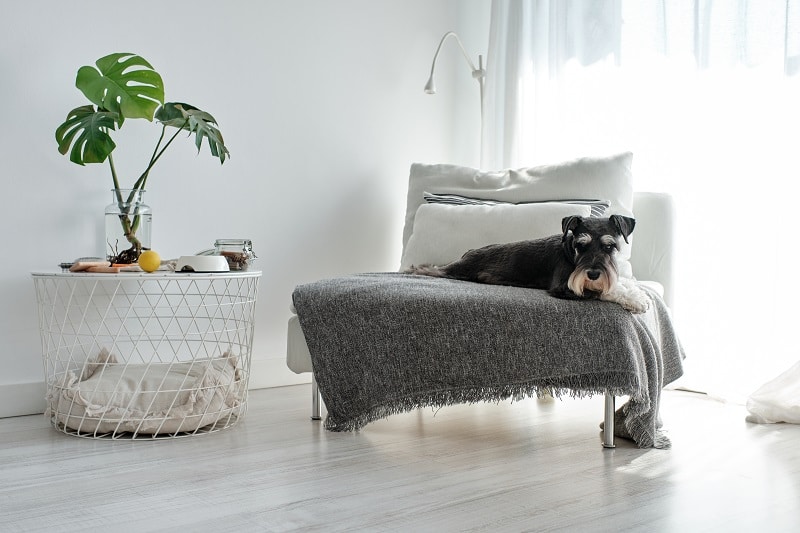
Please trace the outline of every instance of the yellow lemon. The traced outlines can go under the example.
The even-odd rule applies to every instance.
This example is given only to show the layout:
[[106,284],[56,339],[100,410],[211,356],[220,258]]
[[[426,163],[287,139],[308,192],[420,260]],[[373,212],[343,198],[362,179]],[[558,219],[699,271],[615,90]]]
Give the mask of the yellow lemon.
[[139,267],[143,270],[147,272],[154,272],[159,268],[161,263],[161,259],[158,253],[152,250],[146,250],[140,254],[138,261]]

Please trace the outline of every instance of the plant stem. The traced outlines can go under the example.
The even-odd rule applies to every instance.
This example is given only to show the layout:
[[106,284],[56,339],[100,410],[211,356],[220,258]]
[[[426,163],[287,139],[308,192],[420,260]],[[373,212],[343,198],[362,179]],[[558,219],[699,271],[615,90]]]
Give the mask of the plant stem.
[[[119,216],[125,238],[126,238],[136,252],[137,258],[142,248],[141,241],[136,237],[136,233],[139,227],[141,218],[138,213],[134,213],[132,224],[128,215],[131,213],[125,213],[125,204],[129,208],[133,202],[137,194],[144,189],[150,171],[166,150],[180,133],[189,123],[188,117],[183,124],[169,139],[163,147],[161,145],[165,135],[166,129],[166,124],[162,125],[162,132],[156,144],[150,160],[145,170],[135,182],[127,199],[127,203],[123,202],[118,179],[111,155],[109,153],[109,161],[118,204],[121,212]],[[118,253],[118,257],[122,255]]]
[[[120,211],[119,219],[126,239],[138,253],[141,249],[141,243],[136,236],[136,232],[138,228],[140,218],[138,214],[134,217],[133,225],[125,210],[124,205],[126,205],[123,200],[118,178],[113,160],[113,156],[109,154],[108,158],[111,171],[115,194],[117,203],[119,207]],[[127,206],[133,202],[135,191],[132,191],[127,200]]]
[[[150,170],[154,164],[157,158],[158,150],[164,137],[166,129],[166,125],[162,125],[162,130],[159,138],[156,144],[149,163],[145,171],[135,183],[132,191],[129,197],[129,203],[133,202],[133,198],[137,191],[143,190]],[[132,232],[135,234],[139,227],[140,219],[138,214],[134,217],[134,222],[132,226]]]
[[141,176],[137,180],[134,185],[134,189],[143,189],[150,171],[166,150],[188,123],[188,118],[181,127],[172,135],[164,146],[159,151],[158,149],[166,129],[166,125],[162,125],[162,134],[156,146],[156,148],[150,162]]
[[[154,165],[169,146],[178,135],[186,124],[188,124],[188,118],[183,126],[176,131],[170,138],[164,146],[159,151],[159,148],[164,137],[166,129],[166,125],[162,125],[162,131],[148,165],[143,173],[134,184],[133,189],[129,198],[129,203],[133,203],[134,194],[144,189],[150,171]],[[138,213],[134,218],[133,225],[131,226],[133,235],[138,230],[140,219]]]
[[155,146],[149,162],[143,174],[140,178],[141,182],[141,188],[144,188],[150,170],[153,166],[157,158],[158,152],[166,132],[166,125],[162,123],[162,128],[160,136]]
[[[114,163],[112,154],[108,154],[108,159],[112,175],[112,179],[114,187],[114,191],[116,196],[117,203],[121,206],[123,201],[122,199],[119,182]],[[125,229],[124,224],[122,229]]]
[[120,189],[118,178],[115,167],[113,159],[113,155],[109,153],[108,158],[109,163],[112,175],[113,184],[116,191]]

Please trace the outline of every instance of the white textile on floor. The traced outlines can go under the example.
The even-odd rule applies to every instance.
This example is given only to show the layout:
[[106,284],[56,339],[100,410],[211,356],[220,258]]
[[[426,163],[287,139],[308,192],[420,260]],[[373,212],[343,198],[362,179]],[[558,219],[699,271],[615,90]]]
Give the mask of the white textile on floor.
[[750,413],[745,420],[754,423],[775,423],[784,422],[800,424],[800,361],[774,379],[764,384],[750,396],[747,402],[747,408]]

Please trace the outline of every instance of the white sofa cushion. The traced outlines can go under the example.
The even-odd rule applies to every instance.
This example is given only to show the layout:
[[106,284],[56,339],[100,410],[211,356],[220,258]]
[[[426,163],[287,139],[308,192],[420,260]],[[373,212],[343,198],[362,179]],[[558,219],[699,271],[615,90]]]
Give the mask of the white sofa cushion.
[[[411,165],[403,239],[403,256],[414,229],[414,220],[418,209],[424,202],[424,192],[456,195],[515,203],[588,199],[604,199],[611,203],[605,215],[616,214],[635,217],[633,212],[632,153],[626,152],[608,157],[587,157],[550,165],[495,171],[482,171],[472,168],[446,164],[431,165],[418,163]],[[632,276],[629,260],[631,247],[626,245],[621,248],[619,255],[620,273],[625,276]]]
[[589,217],[591,210],[590,206],[553,202],[532,204],[462,205],[424,204],[419,207],[415,216],[413,232],[405,248],[401,262],[401,269],[423,264],[444,265],[458,259],[468,250],[492,244],[503,243],[546,237],[561,232],[561,222],[564,217],[574,215]]

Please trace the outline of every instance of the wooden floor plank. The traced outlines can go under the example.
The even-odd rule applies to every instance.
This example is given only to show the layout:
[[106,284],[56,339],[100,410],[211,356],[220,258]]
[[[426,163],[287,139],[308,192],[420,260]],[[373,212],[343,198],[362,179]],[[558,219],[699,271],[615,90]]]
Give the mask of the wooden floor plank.
[[420,410],[377,421],[354,433],[331,433],[309,419],[309,385],[251,391],[247,414],[236,427],[213,434],[162,441],[88,440],[58,433],[42,415],[0,419],[0,531],[80,531],[115,528],[119,531],[326,531],[352,530],[377,531],[800,531],[800,425],[747,425],[743,406],[719,403],[702,395],[666,390],[661,412],[674,447],[669,450],[641,450],[624,440],[613,450],[602,449],[599,427],[604,399],[529,400]]

